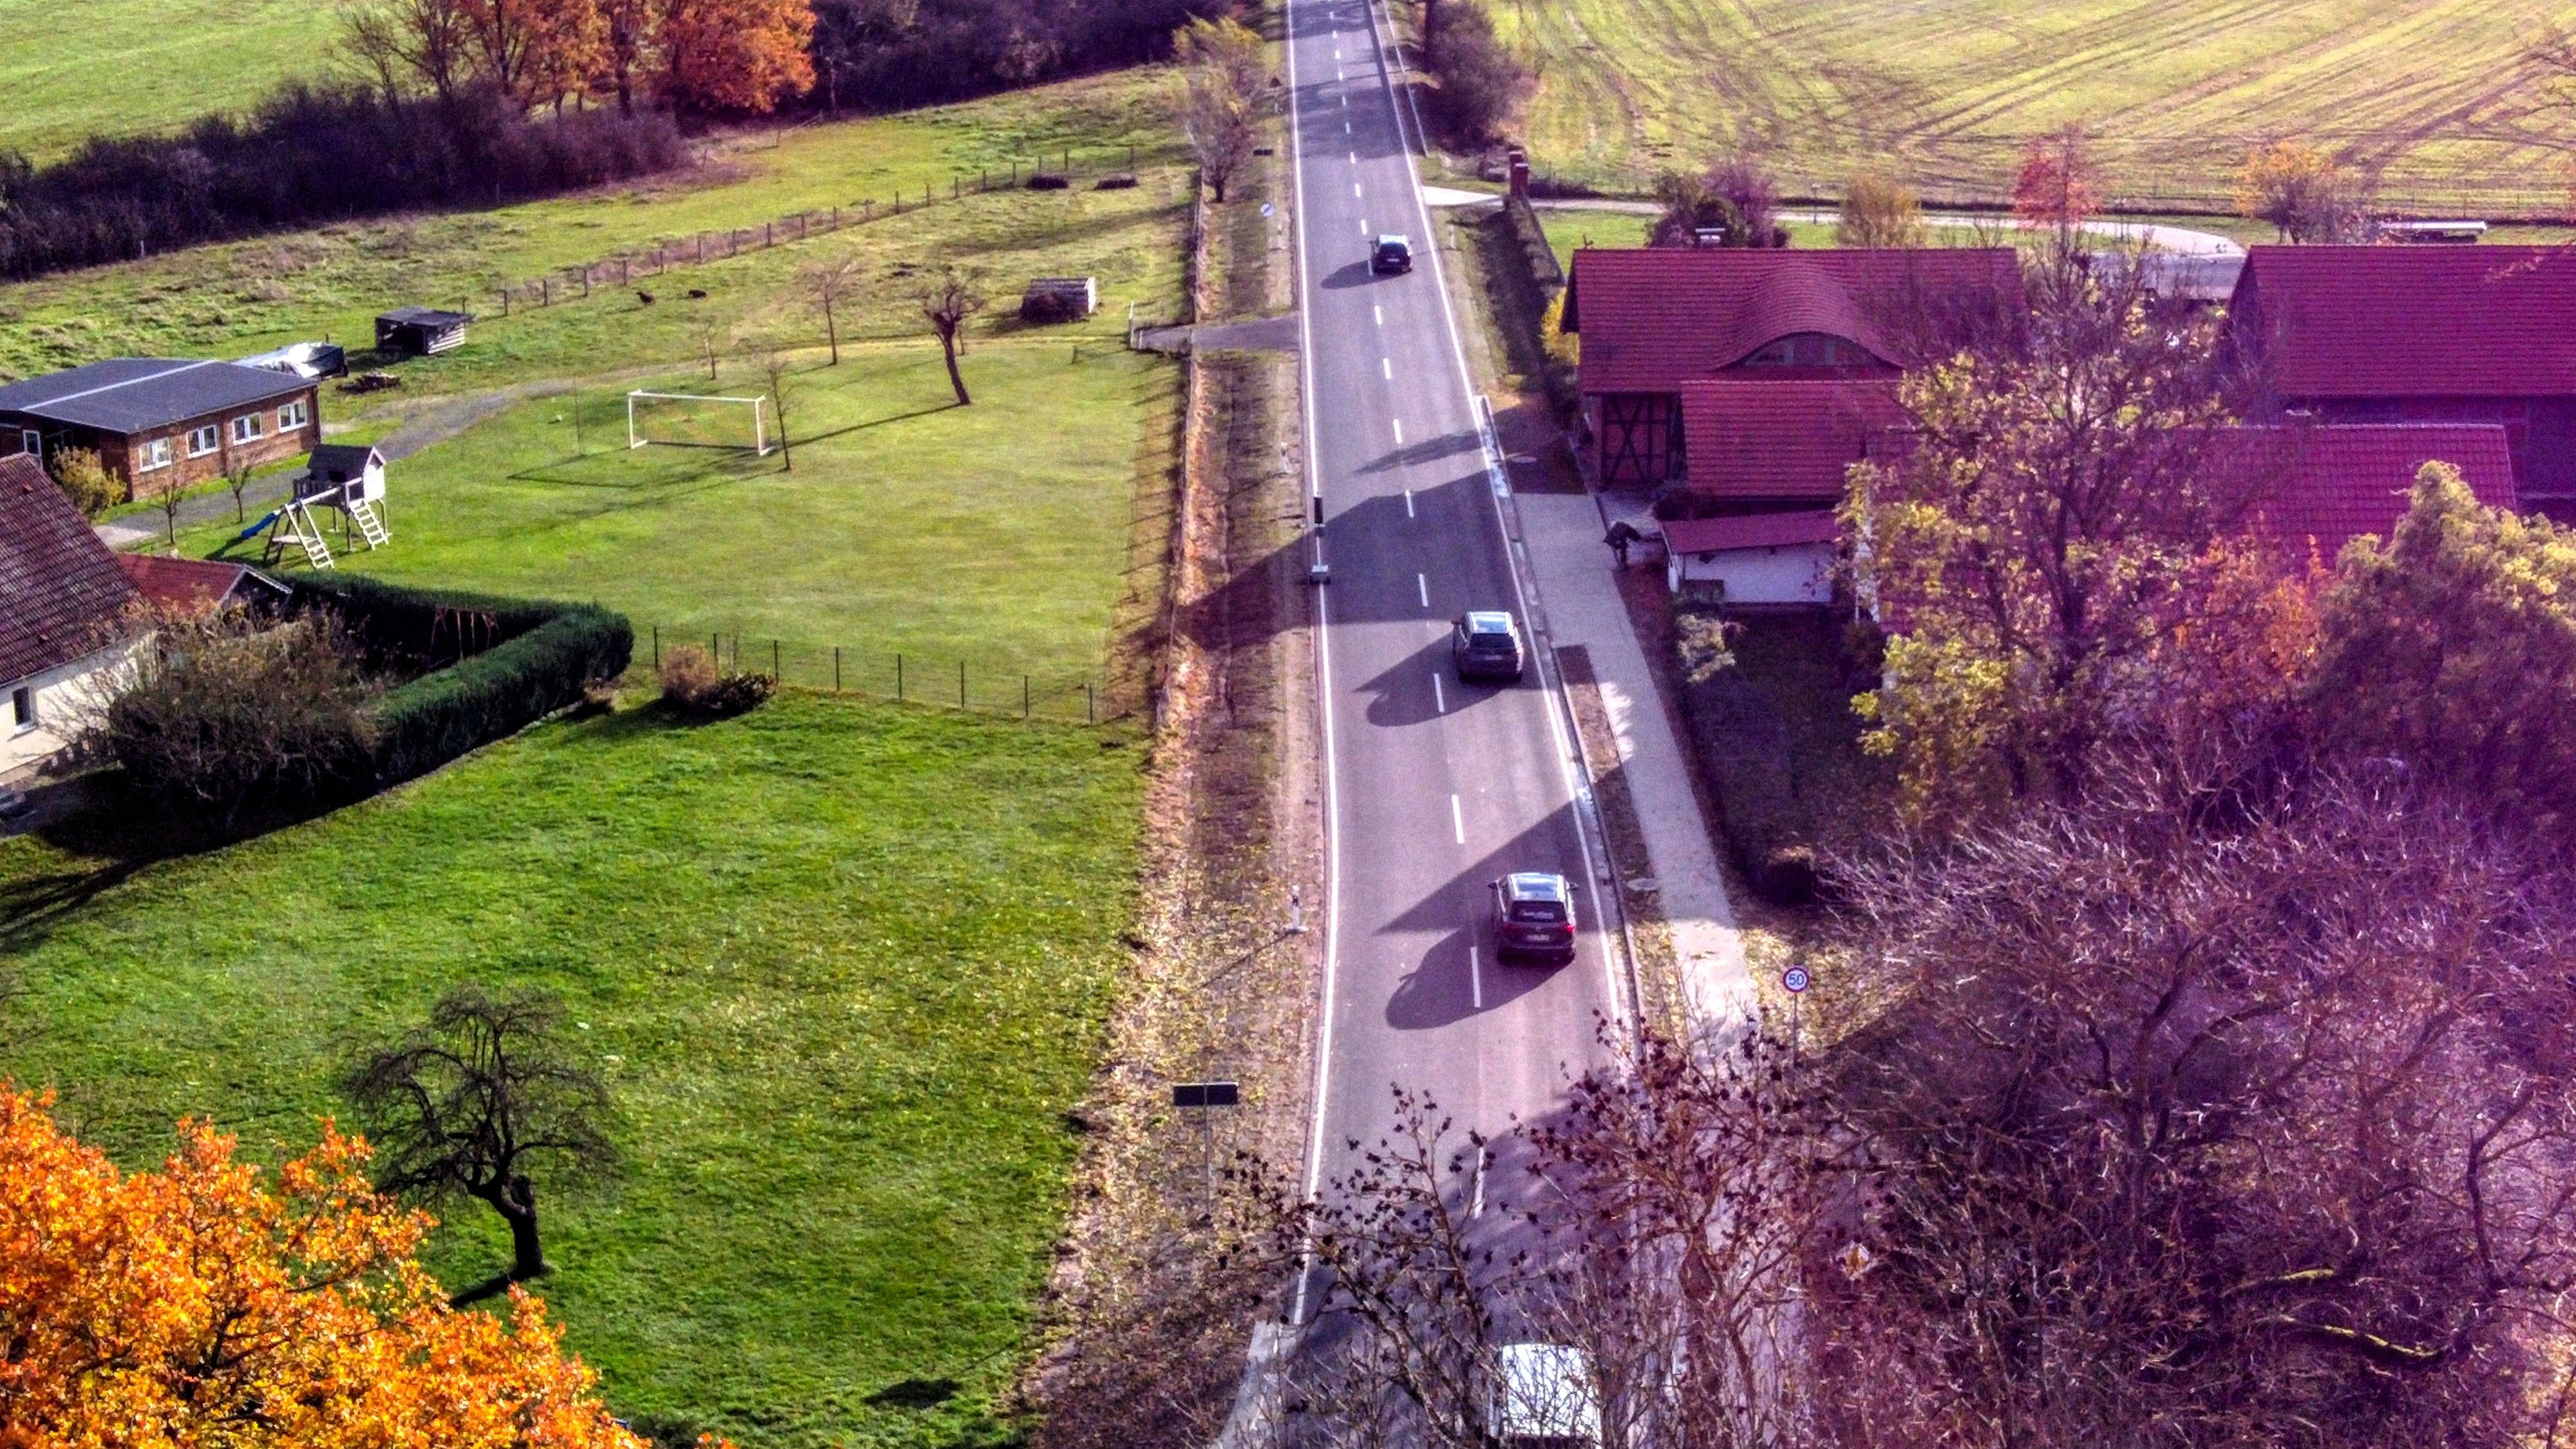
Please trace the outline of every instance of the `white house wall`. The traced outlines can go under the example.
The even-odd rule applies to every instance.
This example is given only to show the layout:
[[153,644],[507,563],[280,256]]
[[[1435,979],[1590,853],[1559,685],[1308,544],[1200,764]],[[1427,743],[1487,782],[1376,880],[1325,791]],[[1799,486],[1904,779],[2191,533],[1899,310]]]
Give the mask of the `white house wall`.
[[1668,583],[1676,592],[1689,583],[1720,582],[1726,602],[1745,604],[1798,604],[1825,605],[1831,602],[1834,547],[1827,543],[1717,551],[1711,554],[1679,554],[1668,560]]
[[[0,778],[46,759],[64,749],[111,699],[128,674],[132,645],[118,645],[32,677],[0,684]],[[16,690],[32,686],[35,692],[36,724],[29,729],[17,726],[9,702]]]

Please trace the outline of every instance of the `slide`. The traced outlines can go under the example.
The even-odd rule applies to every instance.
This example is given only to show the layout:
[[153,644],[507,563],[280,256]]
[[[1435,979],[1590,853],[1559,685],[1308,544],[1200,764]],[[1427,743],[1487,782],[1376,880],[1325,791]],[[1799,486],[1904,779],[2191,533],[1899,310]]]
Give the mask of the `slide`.
[[269,528],[281,517],[283,509],[272,511],[237,535],[232,542],[237,543],[250,540]]

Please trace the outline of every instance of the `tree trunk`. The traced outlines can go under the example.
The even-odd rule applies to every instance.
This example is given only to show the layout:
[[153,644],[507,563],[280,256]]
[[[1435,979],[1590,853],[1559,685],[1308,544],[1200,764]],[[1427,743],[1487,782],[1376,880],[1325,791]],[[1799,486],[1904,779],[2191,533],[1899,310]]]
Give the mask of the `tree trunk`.
[[953,331],[943,329],[941,337],[947,370],[959,406],[971,406],[971,398],[960,372],[957,359],[957,348]]
[[545,1261],[540,1244],[538,1216],[533,1185],[528,1177],[522,1175],[512,1177],[506,1185],[480,1194],[504,1219],[512,1232],[513,1264],[508,1275],[512,1281],[526,1281],[549,1273],[552,1266]]
[[836,320],[833,306],[827,302],[824,308],[830,352],[830,365],[836,366],[840,360],[838,349]]

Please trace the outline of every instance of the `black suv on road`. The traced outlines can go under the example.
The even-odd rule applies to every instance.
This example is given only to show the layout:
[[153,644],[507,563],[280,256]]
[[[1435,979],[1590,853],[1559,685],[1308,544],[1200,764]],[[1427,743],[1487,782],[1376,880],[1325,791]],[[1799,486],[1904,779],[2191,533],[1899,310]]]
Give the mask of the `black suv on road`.
[[1382,275],[1409,273],[1412,268],[1413,260],[1408,238],[1400,234],[1381,234],[1377,237],[1370,261],[1371,272]]
[[1454,620],[1452,643],[1453,663],[1462,681],[1482,678],[1518,681],[1523,673],[1526,659],[1513,617],[1504,611],[1475,611]]
[[1517,872],[1495,880],[1495,946],[1498,959],[1509,960],[1518,957],[1541,958],[1565,964],[1575,956],[1577,927],[1570,884],[1563,876],[1537,872]]

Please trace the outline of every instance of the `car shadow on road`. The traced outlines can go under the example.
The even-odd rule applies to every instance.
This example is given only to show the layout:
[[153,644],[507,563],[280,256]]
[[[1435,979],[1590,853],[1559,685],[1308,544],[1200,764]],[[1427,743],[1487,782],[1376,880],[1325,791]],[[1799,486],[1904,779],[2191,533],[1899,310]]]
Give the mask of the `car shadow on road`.
[[1436,943],[1398,985],[1384,1009],[1388,1025],[1398,1030],[1422,1030],[1441,1027],[1508,1004],[1542,985],[1561,966],[1498,962],[1480,927],[1463,927]]

